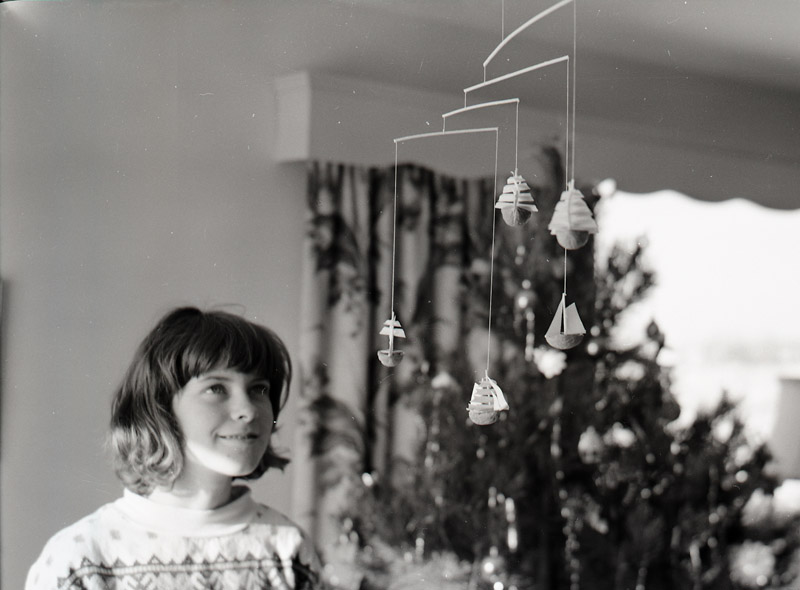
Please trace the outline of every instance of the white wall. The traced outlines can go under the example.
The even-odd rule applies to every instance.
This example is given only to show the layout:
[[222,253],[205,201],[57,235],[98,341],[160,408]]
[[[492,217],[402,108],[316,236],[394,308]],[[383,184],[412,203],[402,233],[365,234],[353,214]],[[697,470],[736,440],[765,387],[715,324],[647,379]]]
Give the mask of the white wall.
[[[175,304],[240,304],[245,315],[274,327],[296,354],[300,255],[305,184],[303,165],[275,165],[268,155],[273,123],[271,76],[256,53],[271,50],[268,43],[249,45],[254,36],[237,37],[241,18],[222,10],[195,16],[174,4],[131,3],[85,4],[16,2],[0,5],[2,46],[0,224],[0,271],[3,279],[0,510],[2,588],[21,588],[27,569],[50,534],[117,496],[121,488],[101,447],[109,415],[109,399],[139,340],[162,313]],[[290,512],[290,474],[269,476],[256,495],[281,509]],[[291,444],[291,414],[279,440]]]

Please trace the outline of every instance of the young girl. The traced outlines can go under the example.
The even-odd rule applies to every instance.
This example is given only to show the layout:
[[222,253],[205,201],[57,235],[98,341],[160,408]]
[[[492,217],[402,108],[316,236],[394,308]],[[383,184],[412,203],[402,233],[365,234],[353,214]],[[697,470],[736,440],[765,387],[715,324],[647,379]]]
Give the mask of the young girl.
[[291,380],[291,362],[283,342],[270,330],[226,312],[181,308],[168,313],[142,342],[113,400],[110,439],[116,471],[126,488],[122,497],[56,534],[47,544],[28,574],[26,590],[154,588],[163,589],[257,589],[310,590],[322,587],[318,558],[305,534],[285,516],[253,500],[247,487],[233,484],[234,479],[258,479],[269,467],[282,467],[288,462],[274,453],[269,444]]

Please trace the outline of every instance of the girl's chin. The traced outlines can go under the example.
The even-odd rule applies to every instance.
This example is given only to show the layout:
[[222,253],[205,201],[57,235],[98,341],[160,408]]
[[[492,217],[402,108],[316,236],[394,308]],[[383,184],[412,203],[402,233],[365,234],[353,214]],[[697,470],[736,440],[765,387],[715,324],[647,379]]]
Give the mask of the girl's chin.
[[244,477],[252,473],[258,467],[259,461],[253,461],[251,462],[247,462],[224,465],[220,465],[217,471],[222,474],[231,477]]
[[246,456],[237,456],[231,457],[230,454],[204,454],[204,456],[195,456],[192,461],[194,468],[208,472],[232,478],[247,476],[257,469],[263,454],[259,448],[258,452],[247,453]]

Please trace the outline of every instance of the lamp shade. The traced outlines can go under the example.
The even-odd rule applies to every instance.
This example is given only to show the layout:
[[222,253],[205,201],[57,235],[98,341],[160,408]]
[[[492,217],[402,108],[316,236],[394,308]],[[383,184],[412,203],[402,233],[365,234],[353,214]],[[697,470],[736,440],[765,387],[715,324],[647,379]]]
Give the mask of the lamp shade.
[[800,423],[800,377],[787,377],[780,380],[780,390],[775,423],[769,438],[770,448],[776,461],[780,476],[785,479],[800,479],[800,431],[797,427]]

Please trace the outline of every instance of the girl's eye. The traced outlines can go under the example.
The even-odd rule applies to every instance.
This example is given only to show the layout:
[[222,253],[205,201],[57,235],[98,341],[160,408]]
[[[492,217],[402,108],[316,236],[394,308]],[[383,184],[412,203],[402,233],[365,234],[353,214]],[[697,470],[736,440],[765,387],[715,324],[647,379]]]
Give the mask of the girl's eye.
[[223,395],[227,393],[227,392],[224,386],[220,384],[215,384],[208,387],[206,391],[214,395]]
[[270,392],[270,386],[268,382],[264,384],[259,384],[252,387],[251,390],[252,395],[259,397],[268,397]]

